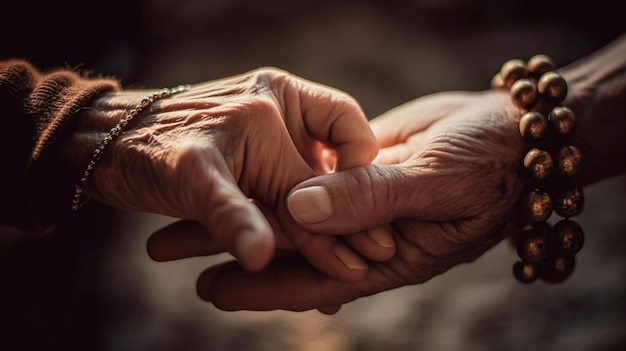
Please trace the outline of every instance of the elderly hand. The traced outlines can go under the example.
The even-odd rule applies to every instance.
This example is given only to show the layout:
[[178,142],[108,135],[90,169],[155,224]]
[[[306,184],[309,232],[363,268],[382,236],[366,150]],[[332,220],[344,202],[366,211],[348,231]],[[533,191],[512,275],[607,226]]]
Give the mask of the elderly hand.
[[[364,278],[368,264],[342,240],[334,237],[313,235],[298,225],[289,215],[286,202],[287,194],[297,183],[314,176],[370,163],[378,151],[374,137],[358,104],[346,94],[299,78],[277,69],[260,69],[239,76],[192,86],[190,90],[153,103],[114,140],[95,169],[85,191],[87,196],[119,208],[156,213],[183,219],[155,233],[149,241],[149,252],[154,259],[161,261],[226,251],[232,253],[247,270],[257,270],[267,265],[277,248],[296,249],[321,271],[338,279],[355,280]],[[79,120],[81,124],[69,144],[77,150],[91,150],[117,122],[148,93],[137,91],[123,91],[102,96]],[[391,237],[352,235],[351,245],[371,259],[386,259],[395,253]],[[90,154],[75,154],[81,160],[78,164],[87,164]],[[75,148],[77,142],[92,146]],[[378,245],[374,239],[382,240],[385,246]]]
[[[301,260],[281,261],[260,272],[246,272],[229,263],[207,269],[199,279],[199,291],[202,298],[225,310],[261,310],[274,309],[303,310],[333,306],[329,311],[336,311],[340,305],[360,297],[405,285],[422,283],[461,263],[473,260],[500,241],[507,230],[515,226],[511,215],[524,183],[518,176],[518,167],[525,146],[518,129],[519,112],[511,105],[508,94],[496,90],[477,93],[445,93],[424,97],[390,111],[372,121],[371,125],[381,147],[377,164],[354,168],[309,179],[297,185],[290,194],[289,200],[291,213],[307,231],[330,235],[354,232],[390,223],[397,248],[397,255],[384,262],[372,263],[365,279],[354,283],[342,282],[322,274]],[[317,210],[306,208],[302,204],[317,204]],[[301,217],[304,208],[307,214]]]

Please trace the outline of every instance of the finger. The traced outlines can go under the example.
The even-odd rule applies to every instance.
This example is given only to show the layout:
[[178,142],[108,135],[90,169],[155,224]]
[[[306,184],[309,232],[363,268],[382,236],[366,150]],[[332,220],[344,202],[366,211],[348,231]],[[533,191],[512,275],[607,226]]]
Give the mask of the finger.
[[303,260],[299,260],[274,263],[264,270],[256,272],[245,271],[231,263],[222,264],[205,270],[197,280],[197,293],[200,298],[213,304],[220,309],[228,311],[245,310],[263,311],[267,310],[282,309],[294,311],[302,311],[320,308],[324,309],[328,306],[339,305],[354,298],[357,294],[355,283],[348,283],[333,279],[319,271]]
[[399,275],[390,271],[396,269],[401,262],[397,259],[393,259],[385,263],[386,267],[382,266],[370,271],[365,279],[357,282],[345,282],[334,279],[320,272],[305,261],[301,259],[288,261],[274,262],[265,269],[257,272],[251,272],[243,270],[231,262],[212,267],[204,271],[197,280],[197,293],[200,298],[211,303],[220,309],[228,311],[245,310],[263,311],[279,309],[294,311],[302,311],[317,309],[323,312],[332,312],[336,306],[340,306],[361,297],[373,294],[399,286],[399,282],[392,280]]
[[244,267],[250,270],[257,270],[263,268],[271,259],[274,249],[275,242],[272,230],[259,209],[248,201],[238,189],[233,189],[230,182],[222,179],[220,189],[216,189],[207,206],[207,213],[205,226],[213,232],[218,243],[227,248],[241,263]]
[[[149,256],[157,262],[161,262],[177,260],[194,257],[213,255],[225,252],[225,249],[220,247],[212,238],[214,236],[202,225],[196,221],[183,220],[175,222],[160,229],[153,233],[149,238],[147,244],[147,251]],[[276,246],[277,250],[288,251],[295,251],[294,247],[284,235],[279,235],[276,242]],[[276,229],[274,232],[279,233]]]
[[472,98],[472,95],[464,92],[457,93],[435,94],[429,95],[427,99],[421,99],[419,98],[397,106],[374,118],[370,122],[370,126],[378,141],[378,146],[382,148],[391,146],[406,141],[408,137],[425,130],[436,121],[453,112]]
[[[285,94],[286,101],[299,101],[299,104],[285,104],[286,123],[290,131],[305,130],[315,139],[335,149],[337,154],[337,169],[345,169],[361,165],[369,164],[377,154],[377,144],[364,113],[356,101],[345,93],[323,85],[298,78],[293,78],[294,89],[286,89]],[[297,145],[301,154],[307,146]],[[304,124],[304,128],[294,124],[301,120]]]
[[414,155],[414,147],[410,147],[404,143],[400,143],[398,144],[380,149],[377,156],[373,162],[373,163],[378,164],[396,164],[401,163],[407,161],[410,157]]
[[296,249],[288,235],[284,231],[281,224],[279,219],[277,218],[276,213],[273,209],[259,201],[253,199],[249,200],[256,205],[261,211],[266,219],[270,224],[272,228],[274,234],[274,238],[276,249],[284,251],[296,251]]
[[423,283],[436,276],[463,262],[471,262],[502,239],[497,235],[489,235],[477,240],[451,240],[449,233],[451,228],[445,228],[436,222],[424,221],[400,220],[396,223],[401,232],[408,233],[398,239],[403,250],[386,262],[371,265],[367,276],[361,281],[349,283],[339,281],[322,274],[301,260],[284,261],[273,263],[261,272],[247,272],[230,263],[212,267],[202,273],[198,280],[197,290],[201,299],[212,303],[218,308],[229,311],[242,310],[265,310],[282,309],[294,311],[302,311],[312,309],[322,310],[329,306],[341,305],[359,298],[402,286]]
[[183,220],[175,222],[160,229],[153,233],[149,238],[147,244],[147,252],[152,259],[159,262],[175,260],[191,257],[211,255],[219,253],[224,251],[211,238],[204,227],[196,221]]
[[[218,246],[228,251],[239,260],[243,267],[250,270],[257,270],[263,268],[271,259],[275,246],[274,236],[270,225],[261,212],[240,190],[224,160],[207,153],[201,148],[190,147],[181,153],[178,164],[187,165],[185,172],[185,178],[181,181],[183,189],[192,203],[194,208],[199,212],[198,219],[211,234],[213,239]],[[196,182],[189,181],[191,178]]]
[[341,309],[342,305],[330,305],[332,306],[328,306],[318,307],[317,309],[320,313],[328,315],[333,315],[337,313]]
[[304,231],[299,227],[294,224],[294,228],[290,229],[295,242],[294,244],[305,258],[322,273],[339,280],[343,281],[352,282],[361,280],[367,275],[368,263],[350,247],[338,238],[319,235]]
[[351,234],[371,228],[382,226],[399,218],[410,218],[433,221],[443,221],[463,218],[473,215],[469,212],[474,208],[473,197],[466,195],[475,189],[484,188],[484,177],[475,177],[466,181],[461,188],[457,187],[459,174],[466,174],[464,169],[459,172],[455,169],[436,170],[434,166],[428,164],[429,160],[425,159],[397,165],[372,165],[354,168],[308,179],[295,186],[288,196],[287,202],[290,215],[303,227],[312,232],[330,234]]
[[350,234],[369,229],[382,226],[400,217],[414,215],[414,209],[419,206],[423,198],[427,198],[429,192],[416,182],[411,180],[406,168],[399,166],[370,165],[337,172],[331,174],[308,179],[294,187],[288,196],[287,202],[290,213],[295,219],[308,230],[314,232],[332,234]]
[[371,260],[376,261],[386,261],[394,255],[396,251],[396,247],[392,233],[386,226],[373,228],[360,233],[348,235],[342,237],[350,246],[362,255]]
[[[274,254],[276,258],[287,257],[294,257],[292,253],[297,252],[307,258],[309,262],[322,272],[342,281],[357,281],[362,279],[367,273],[368,264],[362,258],[349,247],[342,244],[339,239],[325,236],[320,236],[304,231],[299,227],[289,224],[285,224],[290,233],[291,241],[285,232],[274,211],[262,203],[255,202],[271,225],[275,234],[276,248],[281,250]],[[389,258],[395,253],[395,248],[392,234],[378,231],[357,243],[358,250],[364,250],[366,258],[382,260]],[[292,240],[298,244],[294,245]]]

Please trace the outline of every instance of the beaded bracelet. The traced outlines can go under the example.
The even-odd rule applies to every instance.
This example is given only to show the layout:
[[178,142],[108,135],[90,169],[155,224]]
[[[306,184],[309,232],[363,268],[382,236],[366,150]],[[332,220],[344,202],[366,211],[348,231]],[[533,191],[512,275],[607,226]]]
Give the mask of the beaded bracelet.
[[[563,77],[556,72],[553,60],[544,54],[534,55],[528,62],[517,59],[511,59],[504,63],[500,71],[492,81],[492,89],[509,89],[513,104],[520,109],[522,115],[519,122],[520,133],[528,143],[528,148],[522,164],[529,177],[528,187],[523,193],[520,204],[528,225],[513,238],[518,257],[513,266],[513,274],[521,283],[531,283],[538,279],[551,283],[560,283],[570,276],[575,266],[575,254],[579,252],[584,243],[584,235],[581,226],[569,218],[579,215],[582,211],[584,200],[582,189],[571,182],[571,177],[581,170],[581,153],[569,140],[575,125],[576,119],[574,114],[569,108],[559,105],[567,96],[567,84]],[[554,212],[563,219],[552,226],[547,222]],[[547,115],[541,111],[549,111]]]
[[108,134],[94,151],[91,159],[81,178],[75,187],[72,203],[72,210],[75,211],[87,203],[90,199],[82,196],[83,188],[95,166],[102,157],[105,150],[114,138],[116,138],[132,120],[150,105],[157,100],[165,98],[177,93],[185,91],[189,89],[190,85],[181,85],[171,88],[164,88],[159,91],[152,93],[146,97],[134,108],[127,112],[126,116],[120,120],[118,124],[110,130]]

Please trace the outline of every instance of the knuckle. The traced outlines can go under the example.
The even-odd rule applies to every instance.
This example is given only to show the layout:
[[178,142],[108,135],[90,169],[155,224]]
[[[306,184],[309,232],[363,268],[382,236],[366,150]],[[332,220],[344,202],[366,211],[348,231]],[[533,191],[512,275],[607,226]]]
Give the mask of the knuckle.
[[[377,181],[377,179],[387,179],[386,175],[380,173],[384,172],[381,168],[374,166],[369,167],[359,167],[350,172],[350,177],[344,185],[347,189],[351,189],[348,193],[348,200],[355,206],[351,207],[363,213],[355,213],[358,216],[368,215],[372,209],[383,210],[389,207],[393,200],[391,197],[392,193],[389,189],[388,185],[394,181],[386,182]],[[364,208],[363,204],[367,205]]]
[[252,82],[255,87],[257,91],[273,90],[279,87],[284,86],[288,84],[289,80],[292,76],[289,72],[275,67],[269,66],[258,68],[253,71],[252,78]]

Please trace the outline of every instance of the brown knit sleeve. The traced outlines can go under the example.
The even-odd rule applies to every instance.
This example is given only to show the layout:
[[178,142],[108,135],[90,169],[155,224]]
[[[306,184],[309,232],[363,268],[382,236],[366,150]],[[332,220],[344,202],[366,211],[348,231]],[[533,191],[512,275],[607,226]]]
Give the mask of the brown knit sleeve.
[[25,230],[43,230],[48,227],[57,224],[70,208],[73,185],[76,179],[67,166],[58,161],[53,152],[56,141],[68,132],[68,128],[80,108],[85,107],[96,97],[107,92],[119,90],[119,84],[116,80],[103,78],[89,78],[71,70],[63,69],[43,73],[29,63],[21,60],[0,61],[0,155],[3,167],[0,185],[2,202],[6,210],[0,211],[0,224],[18,227]]

